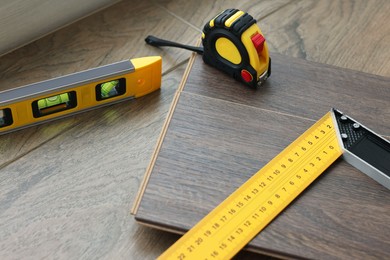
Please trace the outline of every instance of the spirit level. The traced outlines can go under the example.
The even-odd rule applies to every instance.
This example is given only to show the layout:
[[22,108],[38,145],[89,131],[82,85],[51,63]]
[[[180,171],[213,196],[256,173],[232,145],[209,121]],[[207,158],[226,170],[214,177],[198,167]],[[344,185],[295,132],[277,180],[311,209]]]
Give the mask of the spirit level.
[[337,110],[332,110],[323,117],[240,187],[205,217],[165,252],[158,259],[230,259],[267,225],[290,203],[327,168],[338,158],[342,155],[350,162],[386,187],[390,190],[390,142],[384,139],[359,123]]
[[0,134],[2,134],[73,114],[117,102],[142,96],[160,88],[161,80],[162,61],[160,56],[151,56],[153,57],[136,58],[79,72],[5,91],[0,92]]
[[269,56],[268,47],[264,37],[254,18],[249,14],[237,9],[227,9],[219,14],[205,25],[202,33],[202,40],[203,48],[179,44],[177,43],[160,39],[153,36],[149,36],[144,40],[149,44],[155,46],[166,46],[177,47],[191,50],[203,55],[204,62],[224,72],[249,86],[254,87],[260,86],[271,75],[271,60]]

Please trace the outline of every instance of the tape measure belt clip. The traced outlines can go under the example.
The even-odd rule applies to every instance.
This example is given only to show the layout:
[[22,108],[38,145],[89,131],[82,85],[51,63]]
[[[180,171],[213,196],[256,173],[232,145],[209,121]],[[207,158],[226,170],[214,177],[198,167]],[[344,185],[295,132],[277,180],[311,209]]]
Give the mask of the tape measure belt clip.
[[[227,9],[216,17],[215,19],[214,17],[214,26],[222,27],[226,29],[226,30],[230,30],[238,37],[248,28],[254,24],[256,23],[256,21],[252,16],[237,9]],[[229,26],[226,26],[226,22],[233,17],[233,16],[238,13],[242,13],[243,14],[236,17],[236,18],[229,23]],[[204,27],[204,32],[209,32],[212,28],[209,23],[206,23]]]
[[[213,23],[212,24],[214,25],[219,24],[224,24],[226,20],[227,20],[231,17],[237,12],[240,11],[237,9],[226,9],[218,15],[213,19],[212,18]],[[205,25],[206,26],[210,25],[210,22]],[[212,26],[208,26],[210,27]]]

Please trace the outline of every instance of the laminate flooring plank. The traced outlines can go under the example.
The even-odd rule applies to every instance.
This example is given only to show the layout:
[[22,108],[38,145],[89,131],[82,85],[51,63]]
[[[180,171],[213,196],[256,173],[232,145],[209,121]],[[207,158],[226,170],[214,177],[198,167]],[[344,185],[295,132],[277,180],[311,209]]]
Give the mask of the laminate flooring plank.
[[[251,162],[267,161],[285,146],[281,142],[289,143],[289,138],[293,139],[331,107],[337,104],[347,113],[384,135],[389,136],[388,78],[350,71],[337,72],[338,68],[309,63],[302,67],[303,61],[284,60],[282,56],[276,55],[274,60],[277,69],[262,91],[257,94],[248,89],[239,92],[242,86],[224,78],[201,62],[196,62],[181,96],[151,175],[147,187],[136,216],[139,221],[177,231],[183,231],[189,228],[230,193],[239,183],[240,173],[250,173]],[[387,236],[389,208],[387,204],[389,193],[386,189],[344,162],[339,160],[263,232],[252,241],[248,248],[262,252],[312,258],[352,258],[356,259],[383,258],[390,254]],[[380,1],[362,3],[335,1],[294,1],[263,17],[260,23],[272,50],[315,61],[322,61],[342,67],[355,69],[388,77],[388,59],[382,59],[382,46],[387,46],[386,35],[388,29],[385,25],[386,2]],[[359,28],[378,28],[377,24],[382,24],[384,28],[365,34],[366,38],[357,45],[352,44]],[[251,102],[267,102],[268,98],[277,103],[270,102],[266,105],[251,106]],[[369,83],[354,85],[359,79]],[[326,41],[316,41],[324,39],[331,41],[328,50]],[[232,128],[241,133],[234,137]],[[327,83],[334,73],[337,78]],[[308,75],[299,69],[305,70],[309,75],[308,79],[303,79]],[[306,100],[305,109],[299,109]],[[256,152],[249,156],[252,147]],[[362,63],[361,56],[369,62]],[[261,135],[261,141],[253,141]],[[263,147],[254,147],[257,143]],[[301,28],[306,28],[303,35]],[[291,92],[290,85],[295,85]],[[262,166],[255,165],[256,170]],[[336,24],[337,30],[332,29]]]
[[[212,98],[183,91],[176,107],[157,159],[155,163],[136,215],[138,221],[150,225],[181,232],[190,228],[211,210],[308,128],[314,121],[215,98]],[[387,189],[343,161],[339,160],[331,167],[254,239],[249,244],[248,249],[263,253],[297,257],[326,259],[333,258],[346,258],[363,259],[369,257],[383,258],[390,253],[387,239],[390,207],[387,203],[390,193]]]
[[155,231],[139,226],[130,215],[130,209],[161,129],[165,117],[184,70],[184,65],[164,76],[161,90],[132,101],[120,103],[107,108],[99,109],[78,115],[79,123],[70,128],[66,132],[51,139],[2,169],[0,176],[0,259],[46,258],[67,259],[95,259],[99,258],[112,259],[153,259],[162,252],[157,245],[167,246],[174,241],[171,234]]
[[[159,32],[174,40],[178,40],[183,38],[193,39],[198,35],[196,31],[181,23],[164,10],[148,2],[139,0],[135,1],[124,1],[62,29],[39,40],[0,58],[0,91],[51,78],[131,58],[155,55],[163,56],[163,73],[175,68],[190,56],[190,52],[176,49],[169,52],[161,51],[145,44],[144,39],[148,34],[155,34]],[[38,126],[5,135],[0,136],[0,167],[9,163],[29,152],[52,138],[73,127],[83,123],[85,116],[74,116],[69,118]],[[89,117],[98,122],[100,115],[96,113],[88,113]]]
[[271,52],[272,64],[272,74],[265,84],[257,89],[252,89],[238,83],[233,79],[217,70],[203,63],[200,56],[194,63],[184,91],[237,103],[246,104],[273,111],[310,119],[316,120],[333,107],[337,108],[382,135],[389,137],[390,133],[389,123],[390,119],[390,78],[349,70],[327,65],[289,57]]
[[[168,131],[165,137],[146,190],[137,213],[136,217],[145,221],[158,222],[164,226],[171,227],[177,226],[187,229],[193,226],[204,215],[210,210],[219,204],[221,200],[236,189],[243,183],[243,179],[247,179],[275,156],[285,147],[294,140],[292,136],[296,136],[301,132],[309,127],[312,122],[308,120],[279,115],[275,113],[260,110],[254,107],[234,103],[218,99],[182,92],[174,113],[174,117],[170,120]],[[292,121],[289,128],[284,127],[283,121]],[[170,199],[172,195],[178,195],[175,200]],[[263,131],[257,131],[260,125]],[[284,134],[285,138],[279,138]],[[154,214],[158,211],[162,214]],[[178,179],[173,183],[174,178]],[[172,183],[176,187],[171,187]],[[196,206],[196,210],[191,209]]]

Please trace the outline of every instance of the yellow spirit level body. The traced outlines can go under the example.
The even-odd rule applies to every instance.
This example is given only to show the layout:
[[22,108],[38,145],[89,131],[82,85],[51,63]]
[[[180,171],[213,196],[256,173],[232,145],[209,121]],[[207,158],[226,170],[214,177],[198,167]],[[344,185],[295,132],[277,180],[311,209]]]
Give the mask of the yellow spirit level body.
[[5,133],[48,121],[113,103],[142,96],[152,92],[160,88],[161,82],[162,60],[160,56],[153,56],[127,60],[79,72],[5,91],[0,92],[0,135]]

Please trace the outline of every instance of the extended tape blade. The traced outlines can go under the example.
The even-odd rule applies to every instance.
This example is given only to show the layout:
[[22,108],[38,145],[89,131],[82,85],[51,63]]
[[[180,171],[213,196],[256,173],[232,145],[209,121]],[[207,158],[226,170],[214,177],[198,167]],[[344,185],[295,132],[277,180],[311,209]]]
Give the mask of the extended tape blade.
[[241,186],[182,237],[178,241],[159,257],[159,259],[230,259],[263,229],[289,204],[311,183],[343,153],[340,146],[331,111],[324,116],[284,150]]

